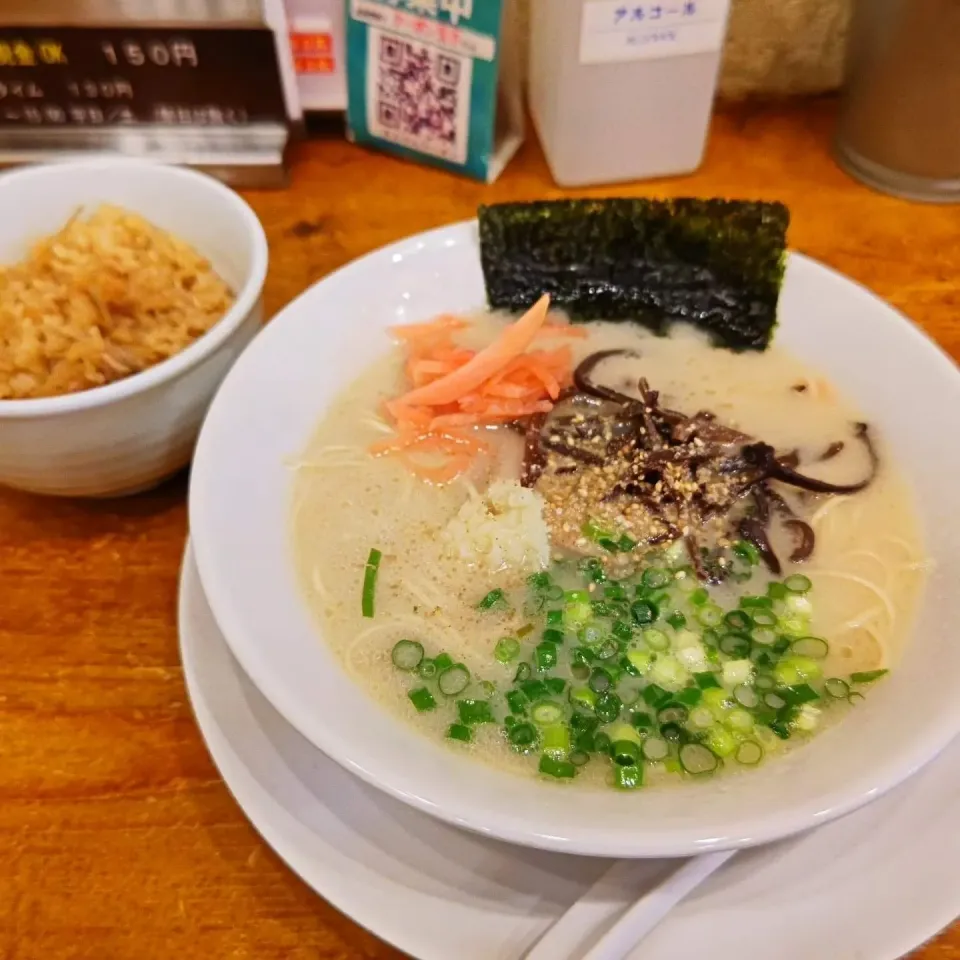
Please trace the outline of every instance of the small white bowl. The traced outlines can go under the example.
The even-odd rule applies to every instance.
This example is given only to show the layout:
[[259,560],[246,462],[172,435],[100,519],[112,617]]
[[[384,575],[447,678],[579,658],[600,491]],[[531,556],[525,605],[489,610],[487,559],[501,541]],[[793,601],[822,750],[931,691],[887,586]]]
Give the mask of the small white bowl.
[[[769,842],[834,819],[885,793],[933,758],[960,732],[960,646],[955,635],[960,616],[960,514],[956,480],[960,473],[960,377],[954,364],[900,314],[855,283],[798,254],[791,254],[779,309],[778,342],[832,379],[875,426],[914,488],[928,553],[935,565],[902,661],[850,716],[796,751],[744,774],[627,794],[612,790],[572,789],[492,769],[427,736],[379,706],[341,668],[299,589],[290,539],[290,460],[299,457],[332,399],[374,359],[389,349],[388,326],[481,307],[485,299],[475,224],[463,224],[423,234],[376,252],[324,279],[283,311],[236,364],[215,399],[200,436],[191,477],[189,518],[197,565],[206,596],[231,650],[257,687],[292,726],[343,767],[410,805],[462,827],[515,843],[579,854],[609,857],[669,857]],[[360,579],[352,602],[360,603]]]
[[237,194],[212,178],[190,170],[134,159],[106,157],[13,170],[0,176],[0,263],[12,263],[25,255],[31,243],[58,230],[82,206],[92,211],[99,203],[110,203],[139,213],[154,224],[179,236],[209,260],[237,295],[234,305],[210,331],[177,355],[142,372],[105,386],[52,398],[0,400],[0,484],[38,493],[66,496],[119,496],[152,487],[188,463],[206,408],[223,377],[262,324],[262,291],[269,254],[262,226],[253,211]]

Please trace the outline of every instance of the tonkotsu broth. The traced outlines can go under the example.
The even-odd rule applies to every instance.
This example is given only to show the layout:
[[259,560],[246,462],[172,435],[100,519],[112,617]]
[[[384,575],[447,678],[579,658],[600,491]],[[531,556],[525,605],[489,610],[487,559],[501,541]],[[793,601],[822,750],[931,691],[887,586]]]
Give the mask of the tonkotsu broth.
[[[469,668],[473,677],[508,684],[517,665],[501,665],[492,656],[495,643],[530,619],[521,613],[479,613],[475,604],[492,586],[517,586],[517,575],[490,576],[441,555],[439,535],[466,499],[498,475],[516,478],[521,452],[519,438],[504,429],[491,432],[493,456],[470,475],[441,488],[424,483],[389,456],[372,458],[365,449],[389,430],[379,414],[383,400],[402,392],[401,353],[396,350],[362,374],[332,405],[296,466],[292,510],[295,557],[304,592],[328,642],[350,675],[382,705],[430,735],[442,738],[451,718],[444,709],[418,715],[406,695],[414,684],[391,664],[391,648],[400,638],[418,639],[432,656],[442,649]],[[572,345],[577,358],[602,349],[632,348],[640,359],[611,359],[598,371],[596,379],[635,396],[637,378],[644,375],[666,406],[687,413],[710,409],[721,422],[785,450],[799,449],[805,473],[838,483],[851,483],[865,474],[869,462],[862,445],[853,440],[852,423],[863,418],[822,377],[776,346],[763,353],[736,353],[712,348],[702,336],[681,326],[664,339],[627,324],[589,324],[590,338]],[[880,471],[866,491],[846,497],[805,496],[790,500],[817,533],[815,555],[802,566],[786,562],[790,547],[778,549],[786,575],[800,571],[813,581],[813,631],[831,644],[823,676],[846,676],[855,671],[895,665],[924,579],[925,560],[909,492],[886,455],[879,423]],[[456,745],[489,762],[529,773],[536,766],[504,745],[498,724],[477,727],[473,746]],[[374,545],[384,553],[377,585],[375,620],[362,618],[360,597],[365,561]],[[503,321],[483,314],[464,340],[471,346],[488,342]],[[605,765],[594,761],[581,768],[577,783],[598,783],[606,774]],[[846,441],[842,454],[821,464],[812,462],[836,440]],[[762,593],[754,582],[736,592]]]

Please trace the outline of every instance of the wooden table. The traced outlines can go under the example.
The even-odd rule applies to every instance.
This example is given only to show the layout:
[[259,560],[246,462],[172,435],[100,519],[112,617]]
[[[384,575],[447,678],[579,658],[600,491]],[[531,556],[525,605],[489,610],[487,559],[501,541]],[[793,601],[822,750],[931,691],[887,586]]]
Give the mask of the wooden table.
[[[398,956],[308,890],[269,850],[246,821],[217,775],[192,720],[179,664],[175,612],[178,572],[186,533],[185,480],[181,477],[144,496],[112,503],[73,503],[0,493],[0,958],[7,960],[125,960],[382,958]],[[786,107],[738,108],[719,115],[704,168],[694,177],[593,193],[693,194],[782,199],[792,208],[791,245],[860,280],[912,316],[956,358],[960,356],[960,216],[958,207],[915,205],[874,194],[838,171],[827,153],[835,109],[829,100]],[[273,313],[315,281],[357,256],[411,233],[472,216],[478,201],[558,197],[536,144],[530,142],[499,182],[490,187],[404,164],[331,139],[310,142],[297,153],[290,190],[248,194],[271,239],[271,264],[265,297]],[[960,923],[914,955],[919,960],[960,960]]]

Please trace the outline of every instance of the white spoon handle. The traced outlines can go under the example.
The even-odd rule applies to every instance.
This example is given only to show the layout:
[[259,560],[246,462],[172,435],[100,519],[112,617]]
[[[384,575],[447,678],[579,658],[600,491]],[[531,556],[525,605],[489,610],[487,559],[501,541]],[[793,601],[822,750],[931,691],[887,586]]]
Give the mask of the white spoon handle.
[[631,861],[617,861],[594,884],[543,936],[526,955],[526,960],[569,960],[574,955],[586,960],[620,960],[655,927],[674,906],[730,858],[735,850],[701,855],[686,861],[666,879],[645,894],[628,909],[586,953],[580,953],[577,947],[590,940],[590,932],[602,924],[609,916],[611,903],[622,897],[624,884],[634,880],[635,864]]
[[728,850],[715,853],[700,855],[689,860],[666,880],[640,898],[584,956],[582,960],[622,960],[674,907],[729,859],[736,851]]

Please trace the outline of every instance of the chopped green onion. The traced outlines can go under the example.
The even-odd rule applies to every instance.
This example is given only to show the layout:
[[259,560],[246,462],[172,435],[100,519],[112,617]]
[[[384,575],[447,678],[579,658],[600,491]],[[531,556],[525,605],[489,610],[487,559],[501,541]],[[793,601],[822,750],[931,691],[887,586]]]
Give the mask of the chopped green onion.
[[753,682],[754,687],[759,691],[768,691],[774,689],[776,682],[769,674],[758,673]]
[[671,693],[655,683],[650,683],[644,690],[642,695],[645,702],[654,709],[658,709],[667,703],[672,697]]
[[435,699],[428,689],[421,687],[413,690],[408,693],[408,697],[418,712],[425,712],[435,709],[436,705]]
[[454,664],[454,662],[450,654],[445,652],[442,652],[434,658],[434,663],[437,669],[438,673],[448,668]]
[[494,656],[497,661],[505,664],[513,660],[519,655],[520,649],[520,643],[515,637],[503,637],[497,643],[494,650]]
[[773,669],[774,676],[782,686],[794,686],[809,680],[818,678],[822,672],[820,665],[814,660],[806,657],[794,656],[781,660]]
[[520,690],[512,690],[507,692],[505,699],[512,714],[525,714],[527,699]]
[[480,610],[487,611],[492,609],[497,606],[505,603],[505,592],[500,588],[495,588],[483,597],[476,606]]
[[540,679],[526,681],[519,686],[526,697],[532,702],[536,701],[547,696],[549,691],[545,683]]
[[732,546],[733,552],[742,560],[752,566],[757,566],[760,562],[760,554],[756,547],[748,541],[744,540],[738,540]]
[[634,711],[630,717],[631,722],[634,727],[639,730],[647,730],[653,727],[653,718],[648,714],[642,711]]
[[523,638],[530,634],[533,630],[533,624],[528,623],[520,627],[516,632],[518,638]]
[[684,771],[692,775],[701,775],[711,773],[716,770],[719,765],[719,761],[716,755],[709,749],[701,744],[689,743],[681,746],[678,756],[680,764]]
[[778,720],[770,723],[768,728],[781,739],[785,740],[790,739],[791,733],[788,725],[784,722]]
[[424,648],[419,642],[407,640],[400,640],[394,646],[391,653],[392,662],[397,669],[410,672],[416,669],[424,658]]
[[635,601],[631,605],[631,614],[635,623],[641,626],[652,623],[659,617],[659,611],[656,605],[649,600],[645,599],[640,599]]
[[513,726],[508,732],[507,737],[512,746],[521,750],[525,750],[535,744],[538,738],[536,728],[531,724],[524,721]]
[[685,688],[674,695],[674,699],[685,706],[689,707],[694,706],[699,703],[703,696],[702,691],[698,686],[691,686]]
[[761,760],[763,756],[763,750],[759,743],[753,740],[747,740],[740,743],[735,756],[736,761],[743,765],[753,766],[758,764]]
[[825,681],[824,686],[825,692],[830,696],[836,699],[846,699],[849,695],[850,691],[850,687],[844,680],[835,677],[829,678]]
[[783,585],[791,594],[804,594],[810,591],[812,584],[811,580],[807,577],[801,574],[794,574],[784,578]]
[[676,630],[682,629],[686,623],[686,617],[681,611],[677,610],[671,613],[666,619],[667,623]]
[[558,627],[562,626],[563,620],[563,610],[554,609],[547,612],[546,621],[548,627]]
[[490,707],[489,702],[485,700],[468,699],[456,701],[460,722],[466,725],[494,722]]
[[361,609],[363,618],[370,618],[374,617],[376,586],[380,562],[382,558],[382,552],[374,547],[369,553],[365,566],[362,593]]
[[669,585],[673,579],[671,572],[662,568],[652,567],[645,570],[642,575],[641,580],[643,586],[651,590],[656,590],[661,589]]
[[737,633],[729,633],[721,638],[719,647],[722,652],[733,658],[740,659],[748,656],[751,648],[751,643],[750,638],[743,634]]
[[540,701],[531,708],[530,714],[533,721],[540,726],[545,726],[559,723],[562,720],[564,713],[563,709],[557,704],[551,701]]
[[684,736],[683,728],[679,724],[673,723],[668,723],[660,725],[659,730],[661,737],[670,742],[678,742],[682,740]]
[[693,675],[693,678],[700,690],[704,690],[712,688],[719,688],[720,684],[713,673],[707,672],[698,672]]
[[622,708],[622,702],[620,698],[617,694],[610,692],[599,694],[594,708],[596,715],[602,722],[607,723],[616,720],[619,715]]
[[744,734],[749,733],[753,730],[754,724],[754,717],[745,709],[738,707],[729,712],[724,719],[725,725],[738,734]]
[[538,572],[530,575],[527,579],[527,584],[532,588],[540,590],[548,588],[551,584],[551,579],[549,574],[545,572]]
[[705,739],[705,743],[713,753],[722,758],[732,755],[737,748],[738,741],[730,732],[718,726],[714,726],[706,732]]
[[447,738],[467,743],[472,742],[472,734],[471,729],[467,726],[459,723],[455,723],[450,725],[447,732]]
[[829,646],[826,641],[818,637],[808,636],[793,641],[790,646],[791,653],[808,658],[821,659],[826,657],[829,651]]
[[602,731],[595,734],[594,739],[594,749],[598,754],[609,755],[612,744],[609,736]]
[[642,786],[643,778],[643,767],[640,763],[631,765],[614,764],[613,769],[613,776],[614,786],[619,789],[630,790],[635,789]]
[[764,595],[747,595],[740,598],[738,602],[739,607],[748,611],[752,618],[755,610],[764,609],[768,610],[772,608],[773,603],[772,599]]
[[514,683],[522,683],[530,679],[532,675],[532,667],[527,663],[521,663],[518,667],[514,679]]
[[595,583],[601,583],[606,582],[607,578],[601,562],[595,557],[584,558],[578,567],[585,578]]
[[652,762],[658,762],[664,760],[669,754],[669,746],[667,742],[659,737],[648,737],[644,742],[641,750],[645,759]]
[[557,677],[547,677],[543,681],[550,693],[557,695],[562,694],[566,688],[566,682],[564,679]]
[[764,695],[763,702],[769,707],[775,710],[779,710],[786,706],[787,706],[787,701],[777,693],[769,692]]
[[597,694],[588,687],[577,687],[571,689],[569,696],[570,702],[575,705],[592,712],[594,710],[597,698]]
[[558,585],[552,584],[544,593],[544,595],[547,600],[554,602],[561,600],[564,595],[564,589]]
[[657,718],[658,723],[663,724],[682,724],[686,722],[689,714],[688,710],[683,705],[674,703],[662,708],[658,711]]
[[557,648],[556,644],[548,642],[542,642],[535,647],[534,658],[538,672],[545,672],[556,666],[557,662]]
[[470,672],[464,664],[455,664],[439,673],[437,680],[439,692],[446,696],[454,696],[464,692],[470,681]]
[[759,705],[760,701],[759,695],[753,686],[745,683],[741,683],[733,689],[733,698],[743,707],[749,709],[753,709]]
[[711,603],[706,603],[697,610],[695,615],[698,622],[705,627],[716,627],[723,621],[723,614],[722,610],[718,605]]
[[778,621],[776,614],[772,610],[761,608],[752,608],[749,612],[755,626],[761,628],[767,628],[774,627]]
[[648,629],[643,631],[643,642],[651,649],[657,651],[664,651],[670,648],[670,641],[667,635],[661,631],[656,629]]
[[558,759],[566,759],[570,751],[570,729],[562,723],[555,723],[541,726],[541,745],[544,753]]
[[709,728],[714,725],[715,719],[712,712],[706,707],[701,706],[690,712],[689,723],[694,727],[701,730]]
[[605,670],[601,668],[595,668],[591,674],[588,685],[592,691],[598,694],[604,693],[611,688],[613,682],[609,673]]
[[602,661],[613,659],[619,654],[620,648],[616,641],[612,638],[608,638],[596,649],[596,658]]
[[612,758],[615,763],[624,766],[632,766],[638,764],[641,758],[640,747],[634,741],[625,739],[613,742],[612,747]]
[[855,672],[850,675],[850,682],[858,684],[865,684],[873,682],[890,672],[886,669],[877,669],[877,670],[862,672]]
[[559,779],[573,779],[576,775],[576,766],[568,760],[555,758],[545,753],[541,757],[539,765],[539,771],[543,774]]
[[727,613],[724,619],[725,624],[733,630],[738,631],[745,631],[750,630],[753,626],[753,622],[750,616],[745,612],[741,610],[734,610]]
[[603,540],[612,540],[613,534],[592,520],[588,519],[581,527],[581,532],[583,536],[595,543],[601,544]]
[[427,658],[422,659],[417,668],[418,675],[425,679],[431,679],[435,677],[438,671],[435,660]]
[[789,592],[783,584],[777,581],[771,581],[767,587],[767,595],[773,600],[782,600],[786,598]]
[[862,702],[866,699],[861,693],[854,691],[849,694],[848,701],[851,705],[855,705],[857,703]]
[[700,607],[706,604],[709,599],[709,594],[707,590],[703,588],[699,588],[690,593],[689,600],[692,605]]

